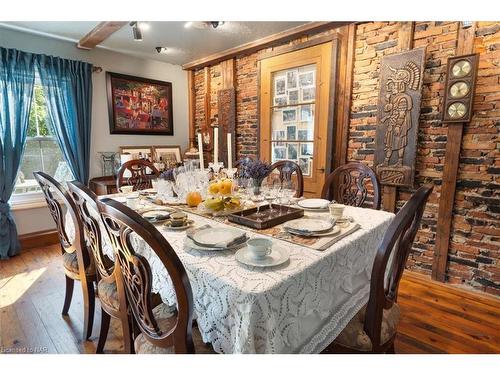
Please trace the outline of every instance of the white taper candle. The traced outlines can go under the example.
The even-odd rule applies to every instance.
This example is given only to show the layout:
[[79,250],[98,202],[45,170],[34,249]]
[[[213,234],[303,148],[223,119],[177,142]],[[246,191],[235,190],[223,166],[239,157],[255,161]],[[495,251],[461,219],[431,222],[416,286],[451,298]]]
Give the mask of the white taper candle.
[[227,136],[227,145],[228,151],[227,149],[228,165],[228,169],[232,169],[232,150],[231,137],[231,133],[228,133]]
[[214,130],[213,134],[214,138],[214,154],[213,161],[214,159],[214,164],[217,165],[218,161],[218,127],[215,127]]
[[203,144],[202,137],[201,133],[198,133],[198,148],[199,156],[200,168],[203,172],[204,168],[204,161],[203,148]]

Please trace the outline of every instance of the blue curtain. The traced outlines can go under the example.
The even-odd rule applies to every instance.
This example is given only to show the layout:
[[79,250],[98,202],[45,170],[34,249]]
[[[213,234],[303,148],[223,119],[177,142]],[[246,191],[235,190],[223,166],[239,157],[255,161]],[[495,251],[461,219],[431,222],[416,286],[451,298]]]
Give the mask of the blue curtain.
[[89,179],[90,148],[91,136],[92,88],[92,65],[84,62],[64,59],[57,57],[42,55],[38,55],[38,71],[41,83],[45,90],[49,118],[64,156],[75,178],[86,185]]
[[0,259],[5,259],[16,254],[20,249],[16,226],[10,210],[9,201],[14,188],[19,167],[25,144],[35,78],[35,58],[33,54],[0,47]]

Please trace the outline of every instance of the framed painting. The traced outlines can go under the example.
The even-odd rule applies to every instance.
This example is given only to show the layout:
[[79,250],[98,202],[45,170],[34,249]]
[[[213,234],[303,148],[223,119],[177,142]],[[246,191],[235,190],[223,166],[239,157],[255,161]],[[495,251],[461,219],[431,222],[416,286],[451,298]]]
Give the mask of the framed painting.
[[172,83],[144,78],[108,72],[106,74],[110,134],[161,135],[173,135]]
[[155,157],[155,160],[159,160],[161,156],[163,161],[172,164],[182,163],[182,155],[180,146],[176,145],[168,145],[166,146],[153,146],[154,153]]

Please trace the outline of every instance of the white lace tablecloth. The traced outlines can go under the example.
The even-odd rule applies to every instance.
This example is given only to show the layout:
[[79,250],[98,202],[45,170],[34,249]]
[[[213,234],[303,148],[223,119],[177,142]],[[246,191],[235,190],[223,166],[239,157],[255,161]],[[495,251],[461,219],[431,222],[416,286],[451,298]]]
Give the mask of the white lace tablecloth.
[[[334,340],[351,319],[368,300],[371,269],[376,251],[388,226],[394,217],[392,213],[361,208],[347,207],[345,213],[361,225],[361,229],[341,240],[322,252],[279,240],[274,240],[291,253],[289,262],[271,269],[260,269],[241,265],[235,260],[234,251],[203,252],[185,248],[186,232],[162,231],[161,225],[157,227],[173,247],[186,269],[193,289],[196,319],[204,341],[211,343],[218,353],[319,353]],[[160,294],[163,301],[171,305],[177,303],[170,279],[159,259],[141,239],[133,238],[136,251],[147,258],[151,266],[153,275],[153,291]],[[204,217],[189,214],[197,226],[208,224],[219,227],[226,225]],[[105,241],[105,254],[113,256],[109,242]],[[68,233],[73,223],[67,216]],[[249,237],[259,237],[256,233],[248,231]]]

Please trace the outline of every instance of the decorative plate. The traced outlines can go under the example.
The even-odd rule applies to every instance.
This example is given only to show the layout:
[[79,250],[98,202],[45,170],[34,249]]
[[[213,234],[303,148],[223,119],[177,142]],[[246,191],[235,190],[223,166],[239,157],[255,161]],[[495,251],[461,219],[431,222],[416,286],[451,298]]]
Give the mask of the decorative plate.
[[320,210],[327,209],[330,202],[331,201],[329,201],[325,199],[306,199],[299,201],[297,204],[301,207],[307,209],[311,209]]
[[287,230],[289,228],[296,231],[305,232],[309,232],[318,233],[330,231],[334,225],[332,222],[325,220],[309,218],[301,218],[299,219],[291,220],[284,225]]
[[227,228],[218,228],[207,228],[196,231],[192,236],[192,240],[200,246],[213,247],[225,247],[218,244],[228,243],[245,234],[243,232],[237,229]]

